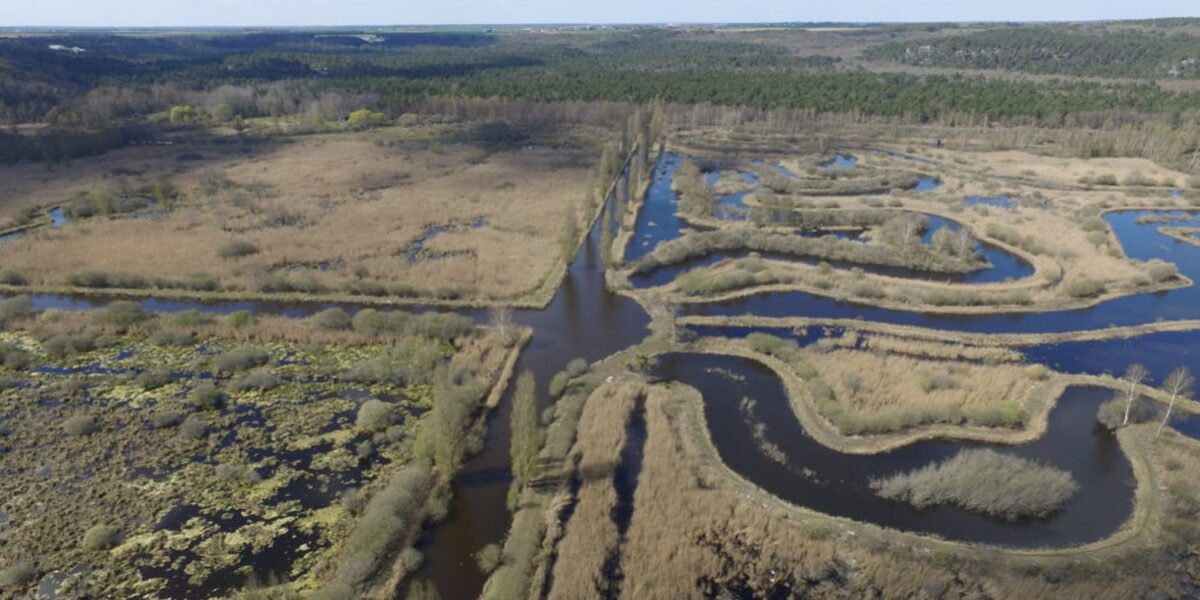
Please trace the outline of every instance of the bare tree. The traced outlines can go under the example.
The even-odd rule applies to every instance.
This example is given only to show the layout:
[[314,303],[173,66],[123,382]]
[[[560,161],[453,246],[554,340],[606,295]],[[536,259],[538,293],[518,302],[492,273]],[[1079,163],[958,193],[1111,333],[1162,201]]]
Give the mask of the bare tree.
[[1191,398],[1194,393],[1195,380],[1189,369],[1181,366],[1172,371],[1163,384],[1163,391],[1169,394],[1170,398],[1167,411],[1162,422],[1157,430],[1156,437],[1160,435],[1169,422],[1175,402],[1180,398]]
[[907,250],[916,242],[918,234],[920,230],[920,223],[915,219],[903,219],[900,234],[900,245],[902,250]]
[[1127,425],[1129,421],[1131,411],[1134,401],[1138,398],[1137,388],[1148,376],[1148,371],[1145,366],[1138,364],[1134,364],[1128,367],[1122,379],[1129,384],[1126,393],[1126,403],[1122,425]]
[[677,321],[680,311],[679,305],[670,301],[665,295],[659,295],[659,302],[667,318],[667,322],[669,341],[672,345],[679,342],[679,328]]
[[960,227],[955,234],[955,251],[958,256],[968,256],[974,247],[974,240],[965,227]]
[[512,330],[514,325],[512,308],[508,306],[496,306],[489,311],[491,324],[497,331],[503,344],[507,346],[511,343]]

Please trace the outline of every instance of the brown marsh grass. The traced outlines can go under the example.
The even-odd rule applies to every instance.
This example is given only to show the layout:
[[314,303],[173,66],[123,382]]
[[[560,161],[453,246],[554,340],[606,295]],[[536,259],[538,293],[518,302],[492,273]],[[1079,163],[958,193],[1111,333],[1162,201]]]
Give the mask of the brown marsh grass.
[[[967,598],[1028,599],[1082,597],[1109,599],[1140,597],[1149,590],[1178,594],[1183,589],[1165,554],[1142,547],[1089,559],[1086,565],[1066,557],[1008,557],[989,550],[949,545],[786,507],[733,479],[708,444],[694,389],[654,387],[645,399],[648,434],[631,527],[621,548],[622,597],[654,599],[713,597],[737,587],[759,598],[782,588],[816,598]],[[561,568],[562,574],[554,579],[554,588],[585,590],[600,574],[582,564],[578,569]],[[610,420],[601,428],[582,423],[589,431],[620,430],[624,421]],[[1180,479],[1187,477],[1191,468],[1176,455]]]
[[857,413],[872,414],[899,408],[911,408],[934,413],[1011,403],[1022,405],[1039,383],[1033,376],[1042,377],[1045,371],[1034,366],[922,360],[908,356],[856,350],[837,349],[827,352],[809,352],[805,357],[833,390],[840,405],[846,410]]
[[[26,166],[8,168],[16,181],[0,200],[4,215],[25,203],[44,205],[66,201],[73,193],[101,186],[118,189],[110,174],[116,168],[142,173],[139,180],[172,182],[186,196],[172,211],[146,219],[89,219],[6,243],[0,267],[21,272],[32,285],[61,285],[70,274],[88,271],[118,272],[173,279],[199,274],[214,275],[225,289],[258,291],[271,276],[303,279],[332,290],[353,278],[405,285],[420,290],[455,289],[464,295],[511,298],[536,289],[561,259],[558,238],[567,214],[584,196],[593,154],[584,140],[574,139],[575,146],[518,149],[490,154],[473,145],[384,145],[362,136],[313,136],[245,156],[223,156],[193,168],[172,165],[159,148],[135,148],[76,163],[46,177]],[[456,226],[426,242],[424,258],[410,262],[406,255],[428,226]],[[219,258],[218,248],[231,241],[248,241],[260,251],[238,258]]]
[[603,576],[604,562],[619,544],[619,534],[610,514],[618,498],[612,484],[614,470],[618,463],[625,440],[626,422],[642,389],[639,384],[625,382],[599,388],[589,397],[581,418],[577,442],[568,460],[575,462],[575,475],[580,481],[576,508],[557,547],[558,557],[555,564],[554,585],[549,597],[553,599],[592,598],[609,587],[607,578]]

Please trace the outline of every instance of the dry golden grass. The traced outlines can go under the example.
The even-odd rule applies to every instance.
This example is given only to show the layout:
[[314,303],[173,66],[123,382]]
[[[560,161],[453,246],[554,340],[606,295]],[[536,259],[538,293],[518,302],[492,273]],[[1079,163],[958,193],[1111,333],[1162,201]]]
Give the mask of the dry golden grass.
[[826,352],[809,352],[805,357],[833,390],[840,405],[853,413],[873,414],[899,408],[915,408],[937,413],[957,409],[1013,403],[1021,406],[1039,384],[1032,376],[1035,370],[1043,374],[1045,369],[1015,364],[994,364],[920,360],[909,356],[843,349]]
[[[93,219],[7,243],[0,266],[22,272],[33,285],[61,285],[68,274],[91,270],[129,273],[175,279],[201,273],[216,276],[224,287],[255,292],[272,275],[309,279],[331,290],[365,270],[368,278],[390,285],[400,283],[422,290],[454,287],[468,296],[513,297],[535,290],[561,259],[559,237],[568,209],[577,207],[584,195],[591,152],[580,145],[568,149],[539,147],[491,154],[480,164],[481,150],[464,144],[430,148],[379,146],[364,136],[314,136],[247,156],[226,156],[174,173],[161,148],[131,149],[76,163],[60,172],[42,174],[29,166],[16,167],[1,176],[18,180],[0,200],[0,210],[9,215],[21,204],[62,202],[74,192],[104,185],[117,189],[104,174],[119,166],[146,172],[138,179],[170,181],[187,196],[174,211],[151,219]],[[410,262],[405,253],[428,226],[449,224],[462,228],[434,237],[425,248],[445,256]],[[241,258],[220,259],[217,248],[234,239],[253,243],[261,252]],[[226,183],[217,193],[202,194],[200,188],[203,181]],[[285,214],[299,223],[272,227],[267,219]],[[479,229],[469,229],[478,219],[485,224]]]
[[1007,362],[1019,361],[1023,358],[1020,353],[1010,348],[974,346],[958,343],[946,343],[874,334],[859,334],[855,332],[849,332],[837,340],[841,347],[851,347],[860,340],[864,349],[879,351],[889,353],[949,360],[961,360]]
[[[861,172],[913,171],[940,179],[944,186],[928,192],[895,191],[888,196],[790,197],[797,208],[829,210],[886,209],[934,214],[959,221],[975,235],[1032,261],[1036,274],[1021,279],[980,284],[956,284],[868,274],[857,275],[839,268],[829,272],[793,262],[767,260],[762,280],[837,298],[856,298],[884,306],[915,307],[944,312],[987,312],[997,310],[1039,310],[1088,304],[1096,298],[1072,296],[1066,284],[1085,277],[1104,283],[1104,298],[1180,285],[1180,280],[1151,281],[1143,264],[1127,258],[1098,215],[1109,207],[1188,208],[1193,198],[1170,196],[1166,186],[1184,186],[1186,174],[1140,158],[1084,159],[1043,156],[1023,151],[978,151],[989,142],[955,144],[968,149],[929,149],[927,139],[917,148],[884,143],[900,152],[921,155],[936,162],[929,165],[862,149],[855,143],[847,152],[858,158]],[[804,143],[805,137],[784,138],[768,133],[715,129],[691,131],[674,139],[677,147],[714,156],[748,152],[759,141],[758,156],[802,174],[813,164],[815,143]],[[1023,200],[1012,210],[988,206],[966,207],[962,199],[968,196],[1007,196]],[[736,227],[745,225],[700,218],[696,223],[717,227]],[[1101,185],[1093,181],[1098,174],[1112,174],[1120,185]],[[855,170],[829,171],[840,178],[855,178]],[[708,268],[715,275],[735,268],[728,264]],[[667,288],[679,302],[690,300],[673,288]],[[751,207],[758,203],[753,193],[745,201]],[[733,297],[745,292],[731,291],[719,297]],[[835,141],[829,153],[840,151]],[[1086,175],[1092,183],[1079,182]]]
[[1149,160],[1141,158],[1103,158],[1079,159],[1041,156],[1021,151],[1012,150],[996,152],[977,152],[971,154],[971,169],[987,172],[995,177],[1016,178],[1032,178],[1046,182],[1063,185],[1076,185],[1082,177],[1094,178],[1098,175],[1114,175],[1118,182],[1124,183],[1131,176],[1140,175],[1148,178],[1156,186],[1166,182],[1168,187],[1182,187],[1189,176],[1185,173],[1160,166]]
[[[621,565],[624,575],[620,597],[641,599],[713,597],[735,586],[759,598],[782,589],[816,598],[968,598],[1027,599],[1081,597],[1108,599],[1136,597],[1151,589],[1171,589],[1176,582],[1163,576],[1164,569],[1144,569],[1118,574],[1113,569],[1124,557],[1106,557],[1084,569],[1073,569],[1067,561],[1048,558],[1006,558],[987,551],[958,552],[908,536],[794,510],[761,499],[758,492],[733,479],[724,467],[711,463],[717,457],[706,441],[694,389],[654,387],[645,399],[648,434],[631,527],[622,546]],[[554,595],[561,585],[581,589],[597,575],[593,570],[567,568],[560,557],[560,573],[554,580]],[[622,428],[622,421],[610,420],[598,428],[585,420],[602,414],[590,413],[581,425],[581,440],[595,432]]]
[[619,543],[619,534],[610,516],[617,499],[612,483],[614,470],[618,463],[625,440],[626,423],[637,399],[642,393],[642,386],[627,382],[602,386],[590,396],[582,414],[577,442],[569,459],[576,464],[575,473],[581,484],[577,497],[577,506],[557,547],[558,556],[555,566],[554,578],[556,583],[548,596],[553,599],[570,599],[594,597],[609,586],[602,572],[605,561]]

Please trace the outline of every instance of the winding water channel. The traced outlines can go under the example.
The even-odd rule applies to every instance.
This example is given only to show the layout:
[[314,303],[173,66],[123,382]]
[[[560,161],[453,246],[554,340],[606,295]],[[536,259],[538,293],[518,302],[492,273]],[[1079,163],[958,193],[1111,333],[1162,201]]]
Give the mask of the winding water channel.
[[[1082,488],[1064,509],[1047,519],[1007,522],[948,507],[918,510],[873,496],[867,487],[868,479],[925,464],[978,444],[947,441],[922,442],[876,456],[850,456],[827,449],[808,436],[791,410],[779,379],[762,364],[747,359],[706,355],[674,354],[662,357],[657,371],[664,378],[692,385],[701,392],[714,444],[725,463],[741,476],[788,501],[824,512],[902,529],[933,533],[951,539],[1024,547],[1063,546],[1104,539],[1130,516],[1134,484],[1130,464],[1111,433],[1095,426],[1095,409],[1111,392],[1087,387],[1070,388],[1051,414],[1047,434],[1034,442],[998,449],[1070,470]],[[998,333],[1060,332],[1200,317],[1200,288],[1193,287],[1116,299],[1088,309],[1039,313],[971,316],[939,315],[876,308],[797,292],[757,294],[737,301],[689,306],[689,314],[852,318],[946,330]],[[538,380],[543,404],[549,402],[544,389],[551,376],[577,356],[593,362],[642,341],[650,319],[636,302],[606,291],[600,247],[599,218],[547,309],[517,311],[516,320],[535,329],[534,337],[519,359],[518,369],[530,369]],[[484,449],[469,460],[456,482],[449,519],[432,527],[419,546],[427,558],[417,576],[431,579],[445,598],[476,597],[485,581],[471,556],[483,546],[501,540],[511,523],[505,500],[509,480],[509,401],[490,414]],[[1120,372],[1131,362],[1144,362],[1159,382],[1168,370],[1182,364],[1200,372],[1200,332],[1150,334],[1124,340],[1064,343],[1023,348],[1028,359],[1063,371],[1095,374]],[[667,152],[660,161],[625,254],[627,262],[639,259],[661,242],[680,236],[687,227],[675,214],[676,202],[669,182],[682,157]],[[1200,280],[1200,249],[1158,234],[1154,225],[1137,224],[1135,211],[1105,216],[1129,256],[1138,259],[1161,258],[1177,264],[1184,275]],[[281,304],[262,302],[195,302],[146,298],[140,304],[148,310],[170,312],[191,309],[222,313],[242,310],[305,318],[330,304]],[[111,299],[36,295],[34,307],[78,310],[103,306]],[[993,276],[1024,278],[1028,265],[985,246]],[[784,452],[786,462],[774,461],[758,449],[751,422],[766,423],[765,437]],[[1182,414],[1174,426],[1185,435],[1200,436],[1200,419]],[[706,328],[705,334],[745,335],[750,329]],[[750,423],[739,404],[742,398],[755,400]],[[486,311],[467,310],[462,312],[484,322]],[[822,334],[811,331],[803,341],[811,342]],[[1196,217],[1179,225],[1200,225]]]

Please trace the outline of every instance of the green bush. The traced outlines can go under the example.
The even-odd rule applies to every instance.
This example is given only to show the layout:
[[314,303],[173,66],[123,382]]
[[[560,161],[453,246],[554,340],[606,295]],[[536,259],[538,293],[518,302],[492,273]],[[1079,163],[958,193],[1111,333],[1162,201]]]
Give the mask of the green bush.
[[216,466],[214,473],[217,478],[224,481],[243,484],[251,484],[258,483],[262,478],[256,470],[246,465],[229,463],[223,463]]
[[0,271],[0,284],[12,286],[23,286],[28,285],[27,279],[17,271],[9,269]]
[[102,524],[97,524],[88,529],[85,533],[81,543],[83,549],[89,551],[95,551],[111,549],[116,546],[120,533],[120,529],[116,527]]
[[224,399],[223,395],[214,383],[205,381],[198,384],[191,390],[185,402],[186,405],[195,410],[214,410],[218,409],[223,405]]
[[906,473],[900,473],[884,479],[873,480],[870,485],[882,497],[908,502],[918,508],[941,505],[953,505],[968,510],[1013,520],[1023,517],[1044,517],[1058,510],[1077,491],[1078,486],[1069,472],[1022,458],[986,449],[966,449],[949,459]]
[[185,331],[166,329],[161,329],[153,333],[150,337],[150,342],[154,345],[163,347],[168,346],[189,346],[195,343],[195,337],[191,332]]
[[1134,186],[1147,187],[1156,185],[1156,182],[1151,178],[1139,172],[1133,172],[1126,176],[1123,181],[1123,184],[1127,186]]
[[1001,427],[1013,429],[1020,427],[1024,424],[1025,416],[1023,409],[1018,403],[1009,401],[996,405],[981,407],[976,407],[965,410],[964,419],[972,425],[984,427]]
[[0,570],[0,588],[20,588],[25,586],[32,582],[37,578],[38,574],[36,567],[29,561],[17,561]]
[[217,372],[224,374],[240,371],[266,364],[270,358],[270,354],[266,349],[253,346],[240,346],[224,352],[214,358],[214,365]]
[[1070,298],[1085,298],[1097,296],[1105,292],[1106,287],[1104,282],[1085,276],[1079,276],[1067,282],[1064,286],[1064,291]]
[[273,389],[280,384],[279,378],[270,371],[264,368],[256,370],[232,382],[229,386],[236,391],[242,392],[251,390],[264,391]]
[[[1110,430],[1115,430],[1123,426],[1125,420],[1126,400],[1122,393],[1117,393],[1113,398],[1101,404],[1097,413],[1097,420]],[[1129,423],[1133,424],[1146,422],[1157,419],[1158,415],[1157,405],[1153,401],[1141,396],[1134,400],[1133,404],[1129,409]]]
[[748,335],[746,341],[752,350],[771,356],[791,365],[796,375],[804,379],[815,378],[819,373],[804,359],[798,344],[794,341],[763,333],[756,332]]
[[13,344],[7,343],[0,343],[0,366],[12,370],[22,370],[27,368],[33,364],[33,355],[21,348]]
[[397,415],[393,405],[377,399],[369,399],[360,406],[357,413],[355,423],[357,429],[368,432],[377,432],[385,430],[394,423]]
[[587,373],[590,367],[587,361],[581,358],[576,358],[569,362],[566,367],[566,372],[570,378],[574,379],[582,376]]
[[188,276],[183,285],[188,289],[195,291],[217,291],[220,287],[220,281],[214,276],[206,274],[194,274]]
[[150,287],[150,282],[144,277],[139,275],[113,272],[93,271],[86,271],[68,276],[66,281],[70,286],[98,289],[107,288],[130,289],[142,289]]
[[83,437],[91,434],[97,431],[99,427],[97,421],[93,416],[85,414],[79,414],[71,417],[64,422],[63,427],[64,431],[69,435],[73,437]]
[[218,256],[222,258],[233,258],[249,256],[259,252],[258,247],[251,243],[243,240],[234,240],[221,245],[218,251]]
[[310,321],[315,328],[325,330],[345,330],[350,328],[352,324],[352,320],[350,316],[345,310],[336,307],[327,309],[317,313],[310,318]]
[[308,600],[354,600],[358,597],[353,586],[343,581],[336,580],[325,584],[310,596]]
[[196,309],[189,309],[173,314],[170,319],[171,323],[180,327],[196,327],[211,324],[215,322],[213,317]]
[[126,327],[149,320],[153,316],[143,310],[135,301],[119,300],[111,303],[107,306],[93,313],[93,319],[98,323],[114,325],[120,327]]
[[97,347],[98,336],[95,332],[85,331],[76,333],[56,335],[50,338],[43,344],[47,353],[56,358],[65,358],[92,351]]
[[178,427],[178,433],[183,437],[189,439],[198,439],[207,435],[209,428],[208,422],[201,417],[195,414],[191,414],[186,417]]
[[33,307],[31,298],[23,295],[17,296],[0,301],[0,325],[27,318],[33,315]]
[[553,376],[549,383],[548,390],[551,397],[556,398],[560,398],[566,391],[570,384],[571,376],[565,371],[560,371]]
[[151,422],[154,427],[160,429],[177,426],[184,420],[185,414],[178,410],[166,408],[162,408],[155,412],[151,418]]
[[257,319],[253,313],[247,310],[241,310],[230,313],[224,320],[228,326],[239,329],[251,326],[257,323]]
[[171,373],[169,369],[160,366],[145,371],[139,374],[136,379],[136,384],[144,390],[149,390],[156,389],[165,385],[171,381]]
[[424,518],[423,507],[432,482],[431,464],[425,460],[418,460],[396,471],[388,481],[385,487],[371,498],[346,540],[345,547],[338,573],[341,580],[351,584],[358,584],[365,581],[377,572],[382,561],[393,553],[400,540],[420,526]]
[[502,558],[500,545],[492,543],[486,545],[476,553],[475,557],[477,565],[481,572],[486,575],[491,573],[500,565]]
[[1175,264],[1166,262],[1159,259],[1153,259],[1145,264],[1145,268],[1146,272],[1155,283],[1161,283],[1174,278],[1178,275],[1178,269]]

